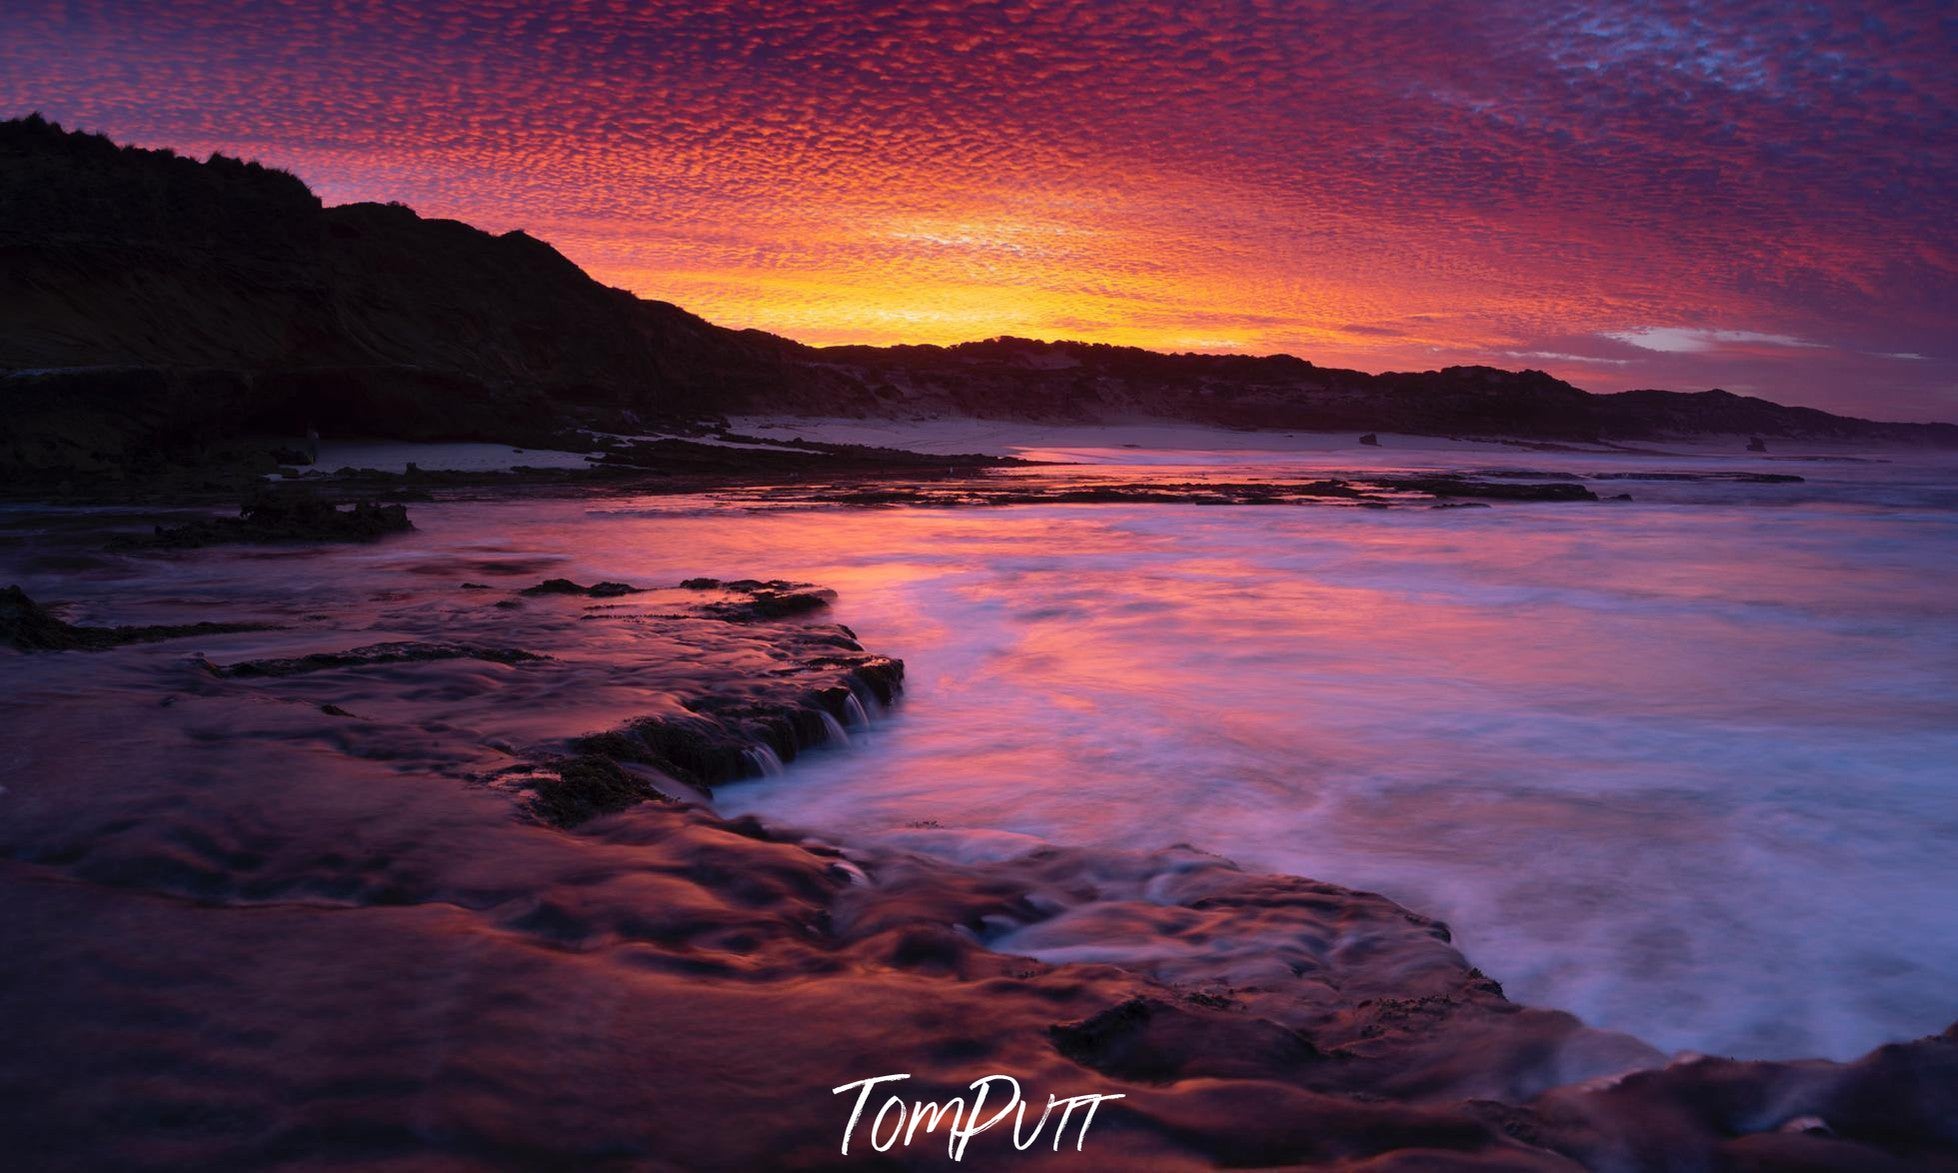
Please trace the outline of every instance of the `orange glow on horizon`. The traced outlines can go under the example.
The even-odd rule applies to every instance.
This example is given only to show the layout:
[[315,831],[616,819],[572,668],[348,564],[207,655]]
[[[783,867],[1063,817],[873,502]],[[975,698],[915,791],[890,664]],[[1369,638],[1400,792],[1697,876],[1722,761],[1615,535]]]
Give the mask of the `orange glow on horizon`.
[[1043,2],[979,6],[859,0],[816,6],[767,0],[579,4],[559,13],[467,0],[287,0],[275,20],[249,10],[172,5],[133,20],[112,0],[0,12],[0,114],[31,111],[145,145],[237,154],[295,170],[329,201],[392,200],[498,232],[522,227],[602,280],[731,326],[761,328],[814,344],[952,343],[1007,334],[1187,350],[1294,354],[1325,365],[1407,370],[1466,363],[1543,369],[1588,389],[1719,387],[1870,416],[1958,416],[1958,367],[1950,314],[1958,296],[1948,39],[1920,13],[1825,5],[1768,19],[1730,0],[1685,20],[1661,6],[1388,6]]

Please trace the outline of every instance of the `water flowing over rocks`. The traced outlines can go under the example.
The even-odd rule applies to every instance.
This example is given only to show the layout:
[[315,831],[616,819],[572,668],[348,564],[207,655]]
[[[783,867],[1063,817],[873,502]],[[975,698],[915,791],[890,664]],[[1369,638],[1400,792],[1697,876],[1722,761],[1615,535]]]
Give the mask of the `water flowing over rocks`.
[[101,627],[74,625],[62,620],[27,596],[18,586],[0,587],[0,641],[20,651],[103,650],[128,644],[154,642],[200,636],[266,630],[267,624],[201,622],[186,624]]
[[804,584],[773,580],[765,582],[746,580],[724,583],[711,579],[691,579],[681,584],[684,589],[709,591],[716,590],[733,593],[739,597],[711,602],[704,605],[704,612],[732,622],[750,622],[791,617],[825,609],[836,599],[834,592]]
[[[228,1167],[306,1162],[460,1168],[561,1165],[663,1168],[836,1167],[847,1106],[829,1088],[884,1072],[909,1072],[904,1099],[948,1101],[988,1073],[1012,1074],[1030,1096],[1112,1093],[1081,1153],[1014,1152],[1005,1128],[975,1138],[970,1163],[1162,1169],[1279,1165],[1356,1169],[1932,1169],[1958,1166],[1958,1033],[1887,1047],[1851,1064],[1676,1059],[1558,1011],[1515,1005],[1455,947],[1447,926],[1375,894],[1242,868],[1188,846],[1152,852],[1055,847],[972,861],[834,841],[710,809],[710,790],[868,731],[901,694],[903,663],[868,649],[829,613],[849,600],[793,579],[691,579],[674,588],[546,577],[547,590],[462,590],[478,576],[535,582],[538,561],[487,550],[415,561],[386,584],[237,602],[254,629],[207,630],[197,654],[137,641],[94,656],[0,655],[9,719],[8,819],[0,826],[0,990],[13,1035],[0,1057],[0,1126],[24,1168]],[[887,1167],[939,1165],[936,1137],[880,1156]],[[26,632],[65,631],[14,588]]]

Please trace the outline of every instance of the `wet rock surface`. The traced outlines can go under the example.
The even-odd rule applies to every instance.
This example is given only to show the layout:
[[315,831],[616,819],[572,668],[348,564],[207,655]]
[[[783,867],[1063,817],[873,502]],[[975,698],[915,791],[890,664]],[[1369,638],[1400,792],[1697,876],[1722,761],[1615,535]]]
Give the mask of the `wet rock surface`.
[[[607,581],[585,586],[564,578],[553,578],[518,592],[526,596],[565,595],[580,595],[593,598],[609,598],[639,593],[641,589],[624,583]],[[465,584],[465,589],[469,589],[472,584]]]
[[1803,483],[1806,479],[1798,475],[1737,471],[1684,472],[1651,472],[1629,471],[1625,472],[1607,472],[1594,474],[1593,479],[1604,480],[1697,481],[1723,481],[1739,483],[1780,484]]
[[[766,497],[773,504],[796,503],[869,506],[983,507],[1052,504],[1175,504],[1257,506],[1317,505],[1387,507],[1465,499],[1486,499],[1526,502],[1587,502],[1599,499],[1593,491],[1569,480],[1532,483],[1479,478],[1466,475],[1402,476],[1360,473],[1334,478],[1247,481],[1226,479],[1149,481],[1102,479],[1083,474],[1055,472],[980,478],[945,478],[921,483],[824,483],[770,487]],[[725,496],[739,499],[741,490],[731,490]]]
[[[974,1168],[1045,1159],[1093,1168],[1934,1169],[1958,1166],[1958,1034],[1884,1048],[1853,1064],[1677,1060],[1560,1012],[1515,1005],[1457,950],[1445,925],[1372,893],[1247,870],[1189,847],[1150,852],[1050,847],[978,863],[830,842],[707,807],[711,788],[872,731],[903,685],[903,668],[830,619],[850,601],[794,579],[700,579],[603,594],[519,554],[483,549],[445,560],[407,554],[397,577],[334,593],[303,589],[240,613],[281,629],[213,633],[201,656],[139,643],[99,656],[0,656],[9,816],[0,827],[0,996],[12,1045],[0,1051],[0,1130],[25,1168],[310,1164],[416,1167],[801,1167],[837,1165],[848,1105],[829,1090],[850,1080],[907,1071],[904,1099],[949,1101],[982,1074],[1012,1074],[1036,1107],[1050,1094],[1113,1093],[1079,1153],[1015,1152],[1003,1128],[973,1140]],[[881,1154],[887,1166],[940,1165],[938,1138]],[[773,616],[755,610],[806,596],[825,605]],[[505,589],[461,590],[481,575]]]
[[245,543],[264,544],[316,542],[368,542],[412,530],[405,505],[356,500],[346,508],[304,490],[266,490],[246,501],[236,517],[199,520],[172,527],[156,526],[152,534],[122,536],[112,541],[112,549],[192,549],[211,545]]
[[202,636],[266,630],[267,624],[204,622],[169,625],[82,626],[65,622],[27,596],[17,585],[0,588],[0,643],[26,652],[74,650],[99,651],[134,643],[146,643]]
[[1507,481],[1485,481],[1459,476],[1433,476],[1429,477],[1376,477],[1373,482],[1383,488],[1424,494],[1437,498],[1480,498],[1533,501],[1596,501],[1597,495],[1582,485],[1562,482],[1526,483]]
[[1223,472],[1203,478],[1136,479],[1133,470],[1111,475],[1092,466],[1051,466],[963,475],[956,471],[916,481],[816,478],[789,484],[726,488],[715,495],[728,501],[751,501],[777,508],[790,505],[830,505],[860,507],[920,506],[946,508],[1073,504],[1130,504],[1359,507],[1376,508],[1454,506],[1500,502],[1531,503],[1580,503],[1600,501],[1602,493],[1583,482],[1651,481],[1681,483],[1731,483],[1777,486],[1804,483],[1797,475],[1729,470],[1687,471],[1608,471],[1585,474],[1525,468],[1469,469],[1416,474],[1358,470],[1318,476],[1247,480]]
[[807,441],[799,438],[767,439],[723,431],[691,437],[681,436],[644,437],[605,435],[593,438],[599,450],[594,469],[602,474],[738,479],[811,476],[893,476],[908,477],[968,474],[981,469],[1026,466],[1032,461],[984,454],[928,454],[887,447]]
[[739,580],[725,583],[711,579],[691,579],[681,584],[685,590],[718,590],[738,596],[705,604],[703,610],[707,613],[731,622],[756,622],[808,614],[825,609],[835,600],[835,593],[809,584],[783,581]]
[[214,675],[235,678],[295,676],[315,672],[444,660],[468,659],[501,664],[516,664],[546,660],[546,656],[514,648],[413,641],[402,641],[369,645],[338,652],[316,652],[294,657],[243,661],[227,665],[205,663]]
[[[482,1167],[568,1162],[692,1167],[836,1165],[846,1109],[827,1089],[851,1079],[904,1070],[904,1098],[947,1101],[980,1074],[1011,1073],[1033,1094],[1118,1093],[1084,1143],[1092,1167],[1295,1165],[1521,1169],[1599,1168],[1936,1169],[1950,1164],[1953,1037],[1888,1048],[1855,1065],[1665,1062],[1633,1041],[1509,1003],[1449,945],[1444,928],[1379,897],[1295,878],[1255,875],[1187,849],[1129,856],[1058,849],[970,867],[884,850],[843,849],[678,801],[644,801],[636,775],[602,755],[564,765],[563,830],[513,818],[497,789],[452,785],[323,739],[301,706],[254,718],[254,737],[290,739],[291,752],[268,760],[264,741],[199,736],[252,697],[204,694],[162,712],[193,715],[166,760],[199,780],[199,803],[185,806],[162,777],[127,780],[115,764],[150,737],[132,731],[155,707],[128,678],[129,695],[97,699],[119,732],[68,756],[67,804],[6,828],[0,879],[33,898],[0,905],[0,933],[12,948],[0,976],[18,1042],[0,1060],[17,1093],[0,1106],[0,1126],[35,1167],[76,1167],[155,1152],[208,1167],[305,1159]],[[971,1164],[988,1168],[1017,1157],[1002,1133],[975,1139]],[[936,1142],[895,1149],[885,1163],[918,1168],[945,1159]],[[29,739],[40,754],[59,729]]]

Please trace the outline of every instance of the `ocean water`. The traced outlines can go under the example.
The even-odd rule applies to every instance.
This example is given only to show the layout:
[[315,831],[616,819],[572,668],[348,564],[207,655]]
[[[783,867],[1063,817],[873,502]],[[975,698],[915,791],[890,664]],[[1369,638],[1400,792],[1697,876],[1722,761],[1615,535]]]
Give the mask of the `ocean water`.
[[[244,550],[127,558],[60,554],[61,523],[10,512],[9,581],[72,604],[74,619],[145,623],[271,598],[293,611],[399,597],[494,573],[663,584],[694,576],[798,578],[839,591],[834,617],[909,666],[907,698],[886,720],[771,777],[719,790],[714,805],[849,841],[872,840],[957,859],[1000,858],[1050,843],[1140,850],[1183,843],[1242,864],[1380,892],[1450,923],[1458,946],[1517,1001],[1561,1009],[1672,1051],[1840,1058],[1944,1028],[1958,1012],[1958,465],[1927,457],[1746,463],[1644,456],[1413,457],[1368,456],[1393,467],[1536,467],[1585,475],[1744,469],[1800,473],[1804,484],[1629,480],[1593,483],[1632,502],[1501,504],[1485,509],[1089,505],[988,508],[776,508],[755,494],[639,498],[551,496],[415,505],[416,539],[278,558]],[[1295,477],[1353,468],[1353,453],[1150,453],[1073,449],[1071,478]],[[1095,942],[1053,933],[995,944],[1056,959],[1099,956]]]
[[907,657],[912,680],[904,710],[867,743],[721,794],[723,807],[960,856],[1006,854],[1038,841],[1145,847],[1182,842],[1257,867],[1378,891],[1449,922],[1463,951],[1521,1002],[1563,1008],[1671,1051],[1848,1058],[1876,1044],[1940,1030],[1958,1016],[1958,501],[1949,465],[1775,464],[1809,477],[1803,485],[1620,481],[1634,502],[1434,511],[1091,506],[856,515],[790,524],[834,552],[791,568],[843,590],[842,613],[873,646]]

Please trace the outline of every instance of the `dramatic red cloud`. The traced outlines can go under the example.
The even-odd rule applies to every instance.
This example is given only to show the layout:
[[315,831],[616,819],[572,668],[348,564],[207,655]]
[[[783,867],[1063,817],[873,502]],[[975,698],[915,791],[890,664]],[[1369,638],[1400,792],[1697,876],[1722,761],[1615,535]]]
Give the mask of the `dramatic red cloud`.
[[497,230],[520,226],[554,243],[600,278],[736,326],[758,326],[812,342],[952,341],[1008,333],[1203,350],[1290,351],[1323,362],[1395,370],[1467,362],[1542,368],[1592,388],[1715,386],[1881,417],[1958,416],[1958,24],[1940,4],[1621,4],[1361,5],[1303,0],[1099,4],[936,0],[683,3],[317,0],[227,4],[24,1],[0,9],[0,113],[33,110],[131,142],[242,154],[296,170],[332,201],[393,198]]

